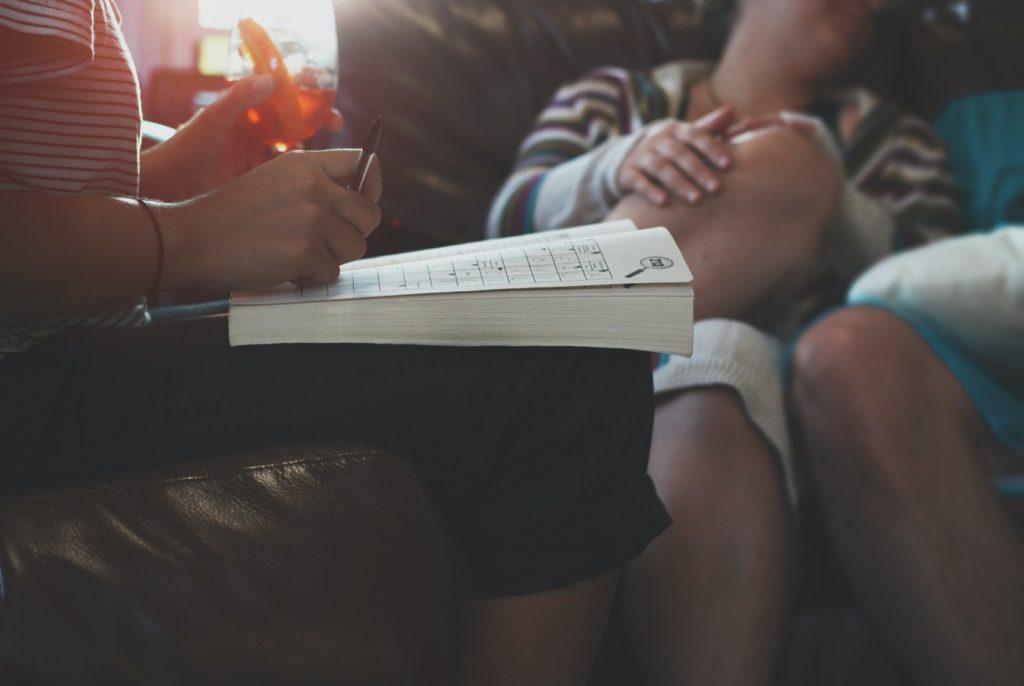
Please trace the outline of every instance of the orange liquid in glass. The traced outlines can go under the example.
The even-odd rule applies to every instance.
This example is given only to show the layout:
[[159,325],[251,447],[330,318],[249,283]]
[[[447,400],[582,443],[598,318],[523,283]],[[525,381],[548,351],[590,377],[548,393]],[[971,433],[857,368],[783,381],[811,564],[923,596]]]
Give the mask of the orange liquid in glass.
[[247,110],[244,119],[248,132],[258,140],[281,153],[295,148],[303,141],[310,137],[329,121],[337,89],[313,88],[298,86],[299,103],[302,114],[304,128],[299,140],[291,140],[284,137],[279,115],[272,105],[274,98],[269,99],[269,104]]

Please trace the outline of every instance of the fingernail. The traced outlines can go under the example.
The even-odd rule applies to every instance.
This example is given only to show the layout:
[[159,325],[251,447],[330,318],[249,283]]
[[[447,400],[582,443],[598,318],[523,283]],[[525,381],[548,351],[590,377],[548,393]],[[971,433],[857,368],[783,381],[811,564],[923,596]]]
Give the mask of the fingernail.
[[714,193],[718,190],[719,186],[718,182],[715,180],[708,180],[705,184],[705,188],[710,192]]
[[700,194],[695,192],[689,192],[687,196],[688,201],[694,204],[698,202],[700,198]]
[[722,169],[727,168],[730,162],[729,158],[725,157],[721,157],[717,159],[717,163]]

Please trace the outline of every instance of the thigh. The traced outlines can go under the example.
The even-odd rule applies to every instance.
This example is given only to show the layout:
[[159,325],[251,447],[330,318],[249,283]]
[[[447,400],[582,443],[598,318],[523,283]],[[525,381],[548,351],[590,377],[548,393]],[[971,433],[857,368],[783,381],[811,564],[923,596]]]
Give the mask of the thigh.
[[7,493],[127,472],[264,445],[328,437],[366,442],[389,451],[410,463],[450,524],[456,541],[468,554],[480,592],[490,594],[526,592],[560,585],[622,565],[668,524],[646,472],[653,408],[649,355],[630,351],[550,348],[448,348],[405,346],[319,345],[228,347],[225,317],[129,331],[91,331],[48,342],[21,357],[0,363],[0,420],[6,451],[0,466],[0,489]]
[[1012,452],[998,441],[971,395],[944,359],[941,350],[933,346],[912,323],[881,307],[852,306],[832,314],[808,330],[795,345],[792,385],[799,415],[815,416],[816,402],[825,399],[832,405],[841,406],[844,413],[857,421],[872,418],[882,424],[896,422],[914,428],[932,426],[937,431],[950,431],[969,437],[990,471],[1003,471],[1012,466]]
[[[544,416],[575,424],[615,406],[623,423],[649,414],[642,355],[622,351],[350,345],[313,345],[228,347],[224,316],[134,330],[83,332],[50,342],[0,366],[0,405],[8,456],[4,469],[17,460],[55,480],[82,475],[136,469],[161,463],[295,440],[338,438],[368,442],[403,454],[426,451],[495,454],[519,445]],[[544,438],[547,444],[558,443],[558,435]],[[618,389],[602,388],[618,378]],[[606,390],[614,390],[621,398],[609,399]]]

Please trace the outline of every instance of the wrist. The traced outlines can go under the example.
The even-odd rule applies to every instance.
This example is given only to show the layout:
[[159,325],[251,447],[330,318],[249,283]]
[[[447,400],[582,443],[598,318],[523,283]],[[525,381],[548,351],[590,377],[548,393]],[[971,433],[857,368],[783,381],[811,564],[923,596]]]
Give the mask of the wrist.
[[609,143],[604,159],[605,174],[604,178],[606,187],[614,198],[621,199],[627,195],[629,191],[623,182],[622,176],[628,160],[635,149],[646,136],[651,125],[647,126],[633,133],[619,138]]
[[199,219],[192,202],[170,203],[150,202],[149,204],[161,226],[163,238],[164,260],[161,279],[161,290],[169,292],[180,291],[212,290],[208,272],[202,265],[202,249],[199,238],[203,230],[198,225]]
[[140,158],[140,197],[156,199],[166,201],[173,199],[169,192],[165,167],[160,150],[162,144],[142,152]]

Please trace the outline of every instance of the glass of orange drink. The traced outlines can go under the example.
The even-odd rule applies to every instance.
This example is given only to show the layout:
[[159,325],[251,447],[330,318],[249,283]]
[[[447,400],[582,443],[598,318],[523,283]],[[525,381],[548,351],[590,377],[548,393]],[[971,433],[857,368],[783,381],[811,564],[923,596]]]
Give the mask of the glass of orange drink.
[[280,152],[292,150],[309,138],[329,120],[336,94],[338,74],[338,45],[332,0],[247,0],[232,32],[226,77],[231,82],[251,76],[267,74],[275,79],[275,91],[262,105],[247,110],[243,119],[246,130],[258,140]]

